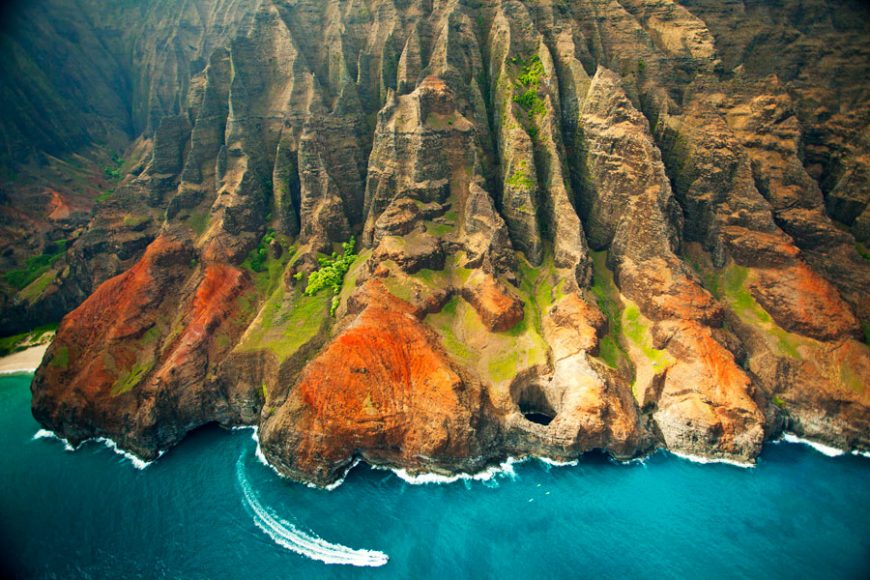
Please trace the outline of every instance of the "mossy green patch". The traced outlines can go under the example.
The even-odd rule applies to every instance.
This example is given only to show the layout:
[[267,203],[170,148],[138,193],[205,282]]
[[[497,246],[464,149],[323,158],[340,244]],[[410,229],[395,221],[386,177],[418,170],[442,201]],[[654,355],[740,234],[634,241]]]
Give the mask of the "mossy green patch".
[[31,303],[35,302],[45,291],[50,284],[55,280],[57,276],[55,270],[48,270],[41,275],[18,293],[18,297],[21,299]]
[[619,337],[622,333],[622,318],[620,294],[615,284],[612,272],[606,267],[607,251],[591,252],[593,267],[593,282],[590,289],[601,311],[608,320],[608,332],[601,340],[599,346],[599,358],[612,368],[619,368],[622,363],[630,363],[630,359],[619,341]]
[[445,305],[440,312],[427,317],[427,322],[441,335],[443,344],[447,352],[460,362],[467,364],[472,363],[475,357],[475,352],[464,343],[457,335],[454,329],[457,317],[457,311],[462,300],[459,296],[453,296]]
[[650,362],[655,373],[659,373],[674,363],[674,359],[667,351],[654,348],[650,329],[651,323],[641,312],[637,304],[630,300],[626,300],[626,306],[622,315],[622,324],[623,334],[635,347],[639,349]]
[[862,377],[860,373],[845,361],[840,367],[839,375],[841,383],[850,390],[862,395],[866,387],[866,377]]
[[720,283],[726,301],[741,320],[746,323],[761,329],[774,339],[774,345],[780,354],[796,359],[802,359],[797,347],[807,339],[787,331],[779,326],[770,315],[753,297],[747,286],[749,272],[747,268],[732,264],[722,270],[720,277]]
[[62,240],[49,245],[43,254],[37,256],[33,256],[27,259],[24,268],[9,271],[4,274],[4,278],[7,283],[17,289],[22,290],[49,270],[54,264],[58,260],[66,253],[67,247],[67,240]]
[[150,372],[154,365],[153,359],[149,359],[144,361],[137,361],[130,370],[119,378],[113,386],[111,392],[113,396],[118,396],[131,390],[140,383],[143,378]]
[[522,164],[505,181],[506,185],[522,191],[531,191],[536,188],[536,183],[528,174]]
[[107,201],[115,192],[114,188],[110,188],[100,193],[94,200],[98,203],[103,203]]
[[237,349],[241,351],[270,350],[283,362],[318,335],[326,322],[331,295],[327,293],[320,293],[313,296],[306,295],[298,287],[289,293],[282,285],[274,290],[261,309],[259,314]]
[[[453,296],[439,312],[426,316],[426,322],[437,331],[448,354],[463,365],[476,369],[480,376],[497,384],[506,384],[524,370],[534,366],[541,366],[547,364],[548,348],[542,337],[540,314],[537,297],[551,294],[540,289],[540,284],[552,289],[551,270],[547,265],[539,269],[522,262],[523,258],[519,256],[522,271],[519,286],[513,289],[524,302],[524,319],[509,330],[502,332],[492,332],[487,329],[472,306],[457,295]],[[457,265],[459,259],[446,272],[436,271],[425,271],[414,276],[434,288],[450,283],[459,288],[458,280],[462,278],[464,284],[471,272]]]
[[[242,267],[252,274],[258,295],[262,297],[270,295],[281,281],[282,276],[287,264],[292,262],[296,256],[295,248],[291,246],[288,237],[281,235],[277,235],[272,232],[268,232],[255,249],[251,251],[242,263]],[[283,248],[279,258],[273,258],[268,248],[272,240],[276,240]]]
[[123,225],[127,227],[134,228],[144,224],[151,220],[151,216],[147,214],[141,214],[137,215],[131,214],[126,214],[123,219]]
[[67,370],[69,363],[69,350],[67,346],[63,345],[58,348],[55,352],[51,360],[50,364],[54,367],[63,370]]
[[344,277],[341,291],[339,295],[339,302],[346,305],[347,301],[357,286],[358,279],[364,270],[365,265],[372,253],[370,249],[362,250],[358,255],[356,259]]

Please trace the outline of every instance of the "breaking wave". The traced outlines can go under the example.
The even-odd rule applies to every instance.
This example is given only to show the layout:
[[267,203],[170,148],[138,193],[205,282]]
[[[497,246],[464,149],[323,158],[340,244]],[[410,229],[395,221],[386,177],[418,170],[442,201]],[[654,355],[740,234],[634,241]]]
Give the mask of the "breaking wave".
[[[83,444],[91,441],[100,443],[117,454],[130,461],[133,467],[139,470],[143,470],[155,462],[153,461],[146,461],[133,454],[123,450],[111,439],[104,437],[98,437],[85,440]],[[66,451],[75,451],[77,448],[70,444],[69,441],[46,429],[39,429],[33,436],[33,440],[46,439],[53,439],[63,443]],[[164,454],[164,450],[158,453],[158,458]]]
[[306,533],[280,517],[261,503],[247,480],[244,469],[244,453],[237,462],[237,479],[242,491],[246,507],[252,515],[255,525],[265,533],[277,544],[302,556],[329,564],[337,564],[364,567],[377,567],[385,565],[389,560],[389,556],[382,552],[372,550],[354,549],[338,544],[328,542],[312,533]]
[[821,453],[829,457],[837,457],[845,454],[846,452],[840,449],[814,441],[802,438],[792,433],[784,433],[779,441],[794,444],[802,444],[808,446]]
[[717,463],[724,464],[746,469],[756,468],[756,464],[749,462],[741,462],[724,458],[713,458],[693,455],[671,450],[667,450],[670,454],[680,458],[694,463],[705,464],[710,464]]

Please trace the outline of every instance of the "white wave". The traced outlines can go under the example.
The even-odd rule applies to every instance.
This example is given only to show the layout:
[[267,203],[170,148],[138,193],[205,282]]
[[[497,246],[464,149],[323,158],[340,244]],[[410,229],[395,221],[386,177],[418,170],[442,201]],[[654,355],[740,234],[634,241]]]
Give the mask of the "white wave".
[[416,485],[437,484],[448,484],[460,481],[490,481],[499,476],[505,476],[513,480],[517,476],[513,466],[528,460],[530,457],[520,458],[508,457],[505,461],[496,466],[491,466],[477,473],[460,473],[449,475],[444,475],[432,473],[411,474],[405,468],[392,468],[381,466],[373,466],[374,469],[388,469],[408,484]]
[[547,465],[554,467],[573,467],[579,465],[579,460],[577,459],[569,461],[562,461],[553,459],[546,457],[536,457],[537,460]]
[[360,550],[329,542],[312,533],[306,533],[277,515],[269,509],[261,504],[244,474],[243,454],[237,463],[237,476],[247,507],[251,510],[255,525],[270,537],[277,544],[300,555],[329,564],[338,564],[365,567],[377,567],[385,565],[389,560],[389,556],[382,552],[371,550]]
[[668,450],[669,453],[685,460],[701,464],[711,464],[718,463],[725,464],[747,469],[756,467],[756,463],[736,461],[724,458],[714,458],[687,454],[671,450]]
[[0,376],[7,375],[30,374],[34,374],[37,368],[38,367],[26,367],[28,368],[8,369],[0,370]]
[[870,459],[870,452],[866,451],[853,450],[851,453],[853,455],[861,457]]
[[840,449],[817,442],[802,438],[792,433],[784,433],[779,441],[795,444],[801,444],[806,445],[823,454],[829,457],[837,457],[845,454],[846,452]]
[[[146,461],[131,453],[120,448],[115,441],[105,437],[97,437],[90,440],[103,444],[117,454],[129,460],[135,469],[143,470],[156,461],[157,460]],[[164,451],[158,451],[158,460],[164,453]]]
[[69,441],[59,436],[55,433],[49,430],[45,429],[40,429],[33,435],[33,440],[46,439],[53,439],[63,443],[66,451],[74,451],[75,449],[69,442]]
[[[91,441],[103,444],[108,448],[117,454],[129,460],[134,468],[141,470],[146,468],[157,460],[146,461],[133,454],[123,450],[119,447],[115,441],[105,437],[98,437],[96,438],[89,438],[81,443],[86,443]],[[33,436],[33,440],[44,439],[54,439],[63,443],[66,451],[75,451],[76,447],[72,446],[69,441],[46,429],[40,429]],[[158,459],[166,452],[164,451],[158,451]]]

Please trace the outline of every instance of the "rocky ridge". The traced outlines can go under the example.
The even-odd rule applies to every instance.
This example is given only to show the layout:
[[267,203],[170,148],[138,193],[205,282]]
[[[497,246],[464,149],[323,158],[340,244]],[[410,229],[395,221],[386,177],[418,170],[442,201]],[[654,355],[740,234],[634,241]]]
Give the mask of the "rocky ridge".
[[[421,472],[475,471],[511,455],[537,455],[565,461],[596,449],[626,460],[661,446],[685,454],[740,462],[753,461],[765,440],[787,430],[846,449],[870,448],[870,351],[866,343],[870,270],[864,256],[867,164],[869,13],[856,2],[786,2],[783,10],[711,0],[532,1],[266,0],[114,8],[107,24],[89,29],[112,55],[130,46],[139,60],[116,63],[136,88],[118,88],[126,120],[108,125],[129,135],[127,157],[138,160],[53,269],[60,275],[21,312],[61,298],[68,313],[33,383],[34,416],[73,444],[101,435],[144,458],[152,458],[203,424],[259,425],[263,453],[281,473],[323,485],[336,481],[356,459]],[[359,251],[336,294],[305,291],[319,260],[354,235]],[[107,28],[139,14],[146,24],[139,35],[109,34]],[[180,48],[171,54],[158,48],[167,38]],[[134,227],[124,212],[149,219]]]

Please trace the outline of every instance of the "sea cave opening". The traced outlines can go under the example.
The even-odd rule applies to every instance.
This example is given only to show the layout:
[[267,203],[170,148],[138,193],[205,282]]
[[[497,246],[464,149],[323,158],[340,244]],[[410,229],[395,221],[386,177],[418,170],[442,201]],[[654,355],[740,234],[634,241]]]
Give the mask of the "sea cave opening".
[[522,389],[517,401],[518,406],[525,419],[531,422],[545,426],[549,425],[556,416],[556,412],[553,408],[548,399],[545,390],[538,385],[532,384]]

